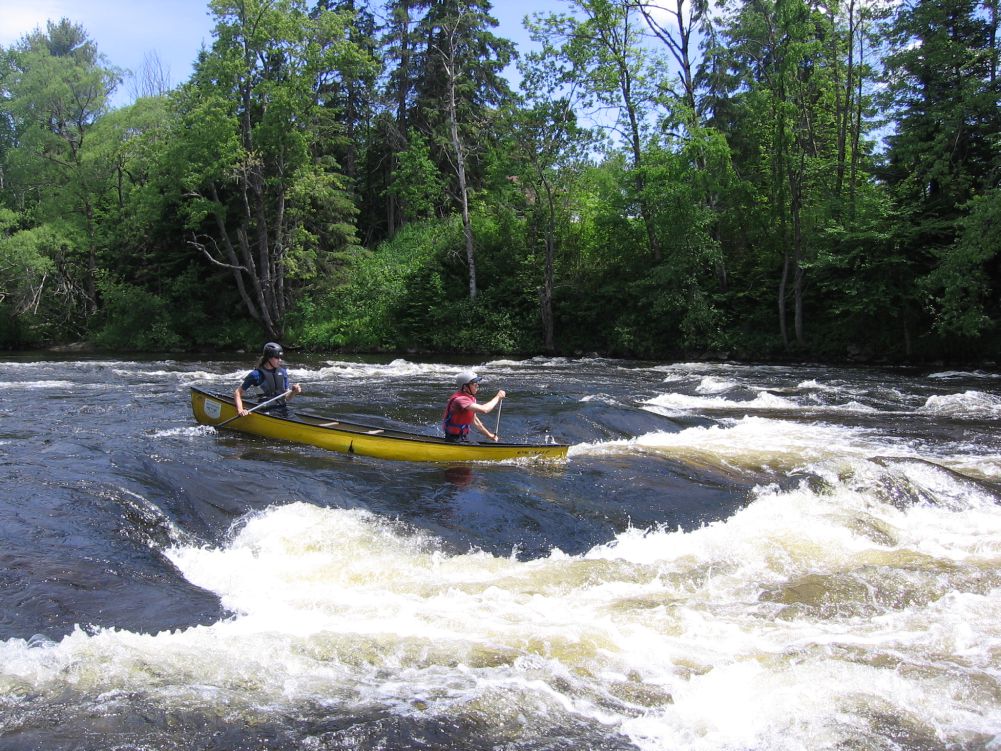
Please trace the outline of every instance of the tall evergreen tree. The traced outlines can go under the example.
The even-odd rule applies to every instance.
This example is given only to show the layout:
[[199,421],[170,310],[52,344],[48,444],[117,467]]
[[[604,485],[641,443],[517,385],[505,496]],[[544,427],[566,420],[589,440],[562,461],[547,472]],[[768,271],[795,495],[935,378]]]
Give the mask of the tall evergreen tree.
[[431,0],[387,0],[386,5],[387,20],[382,41],[383,58],[387,69],[385,94],[387,112],[380,118],[378,132],[374,134],[379,147],[377,155],[373,150],[374,163],[370,168],[371,174],[380,176],[385,215],[386,234],[391,237],[406,221],[406,207],[401,204],[402,197],[397,191],[385,190],[394,179],[398,155],[408,148],[407,135],[410,131],[410,114],[414,104],[420,47],[416,27]]
[[[774,286],[779,331],[784,347],[804,346],[806,275],[815,230],[823,220],[823,207],[828,200],[836,138],[832,107],[834,83],[830,56],[825,52],[835,31],[822,9],[802,0],[748,0],[737,7],[724,28],[725,49],[715,50],[732,76],[724,79],[735,102],[725,105],[727,134],[734,152],[737,172],[745,175],[758,196],[752,209],[757,216],[755,244],[765,278],[777,274]],[[793,313],[793,331],[790,337],[788,318],[790,306]]]
[[997,26],[981,13],[980,3],[975,0],[923,0],[900,7],[892,27],[895,50],[887,59],[886,67],[896,130],[886,139],[889,145],[886,178],[894,187],[916,245],[940,247],[951,243],[956,235],[956,221],[963,212],[961,208],[973,195],[997,185],[999,178],[996,139],[1001,127],[993,36]]
[[[326,137],[331,153],[342,167],[346,176],[356,185],[360,178],[361,150],[367,142],[368,132],[372,125],[378,102],[371,94],[376,88],[379,68],[371,63],[375,60],[378,43],[376,36],[376,21],[368,3],[363,0],[319,0],[311,15],[318,17],[329,11],[338,12],[351,22],[343,28],[346,38],[361,53],[356,56],[342,58],[342,68],[318,76],[319,102],[333,112],[339,125],[338,130],[329,132]],[[320,43],[333,44],[336,40],[330,39]]]
[[[492,5],[489,0],[430,0],[426,11],[416,23],[414,65],[408,123],[430,137],[439,147],[439,165],[443,173],[454,171],[448,107],[454,89],[456,120],[462,140],[471,145],[489,134],[492,112],[512,98],[513,94],[504,72],[516,55],[513,43],[492,33],[498,23],[491,13]],[[471,155],[470,178],[474,185],[479,185],[482,172],[476,165],[478,155],[475,149]],[[453,67],[454,86],[450,86],[449,65]]]
[[514,45],[490,32],[498,23],[490,14],[490,0],[434,0],[418,27],[424,45],[420,60],[420,75],[416,83],[416,94],[411,121],[415,127],[428,135],[435,146],[438,164],[442,173],[454,176],[451,186],[453,201],[462,217],[470,299],[476,299],[478,285],[476,270],[475,244],[470,213],[470,194],[482,183],[482,169],[479,165],[480,146],[489,136],[491,111],[512,94],[502,72],[514,55]]
[[[888,80],[888,105],[897,126],[888,139],[887,163],[884,178],[894,191],[900,218],[896,233],[909,261],[909,274],[916,281],[929,274],[933,294],[938,294],[940,306],[950,299],[964,299],[960,291],[968,282],[950,270],[956,267],[952,255],[971,200],[997,189],[1001,178],[1001,158],[996,141],[1001,130],[1001,101],[997,76],[997,14],[984,13],[984,6],[975,0],[920,0],[899,7],[890,29],[893,48],[885,63]],[[915,319],[925,304],[915,296],[911,304]],[[970,320],[954,314],[939,321]],[[969,231],[960,247],[971,247]],[[964,334],[972,330],[964,324]],[[981,209],[993,204],[981,203]]]
[[964,204],[973,196],[997,186],[1001,173],[996,139],[1001,127],[996,69],[996,22],[981,14],[981,4],[975,0],[921,0],[900,7],[891,28],[894,50],[886,61],[890,107],[895,117],[895,132],[889,136],[885,179],[892,185],[908,225],[906,233],[914,248],[934,249],[950,245],[955,239]]

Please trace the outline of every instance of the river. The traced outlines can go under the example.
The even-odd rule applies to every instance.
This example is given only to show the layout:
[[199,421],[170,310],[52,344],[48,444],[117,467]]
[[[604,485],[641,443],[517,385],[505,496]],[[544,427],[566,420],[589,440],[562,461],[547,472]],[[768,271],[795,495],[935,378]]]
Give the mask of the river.
[[[483,360],[481,399],[507,390],[499,431],[505,440],[571,443],[567,461],[444,466],[369,459],[216,431],[192,421],[188,386],[232,391],[254,359],[70,358],[11,356],[0,364],[0,750],[503,749],[510,751],[712,749],[999,749],[1001,741],[1001,374],[987,370],[883,369],[541,358]],[[305,390],[292,406],[369,422],[434,431],[458,365],[417,359],[300,357],[290,352],[289,373]]]

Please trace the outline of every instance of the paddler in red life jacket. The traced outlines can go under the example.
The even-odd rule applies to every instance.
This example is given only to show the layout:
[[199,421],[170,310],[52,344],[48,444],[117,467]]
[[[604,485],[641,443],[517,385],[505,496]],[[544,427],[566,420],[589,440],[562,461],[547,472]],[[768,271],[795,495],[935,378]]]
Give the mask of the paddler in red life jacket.
[[250,413],[243,405],[243,397],[249,389],[256,387],[262,391],[262,400],[267,400],[291,390],[287,397],[276,401],[262,411],[288,417],[287,401],[302,391],[300,384],[289,385],[289,378],[286,368],[282,366],[283,351],[281,346],[274,342],[269,342],[264,347],[261,359],[257,368],[250,372],[234,393],[234,401],[239,416],[245,416]]
[[448,400],[443,417],[443,428],[446,440],[455,441],[468,441],[470,426],[474,426],[490,440],[497,442],[499,437],[490,431],[481,421],[478,415],[489,413],[506,397],[505,390],[499,390],[493,399],[483,404],[477,403],[476,397],[481,379],[474,371],[461,371],[456,378],[458,389]]

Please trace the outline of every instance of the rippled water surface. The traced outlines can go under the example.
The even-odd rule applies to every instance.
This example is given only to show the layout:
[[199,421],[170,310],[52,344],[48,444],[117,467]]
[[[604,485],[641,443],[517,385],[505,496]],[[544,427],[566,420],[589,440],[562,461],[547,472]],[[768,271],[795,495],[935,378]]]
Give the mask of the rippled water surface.
[[[475,364],[488,379],[481,396],[507,390],[500,427],[504,440],[572,443],[567,461],[441,466],[348,456],[196,426],[191,415],[188,385],[232,392],[253,361],[13,359],[0,363],[0,749],[643,749],[1001,749],[1001,378],[997,372],[884,370],[557,359],[496,360]],[[305,387],[294,407],[433,434],[458,365],[397,359],[335,360],[291,357],[290,374]]]

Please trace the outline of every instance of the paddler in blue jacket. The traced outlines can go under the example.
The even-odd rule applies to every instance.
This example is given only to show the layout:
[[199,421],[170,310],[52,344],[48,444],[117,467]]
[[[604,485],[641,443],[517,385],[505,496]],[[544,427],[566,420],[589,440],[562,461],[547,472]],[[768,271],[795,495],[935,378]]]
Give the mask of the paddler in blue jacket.
[[243,405],[243,397],[248,389],[256,387],[262,391],[262,400],[267,400],[291,390],[291,392],[286,398],[277,400],[262,411],[275,413],[281,416],[288,416],[287,401],[302,390],[299,384],[289,385],[289,378],[286,368],[282,365],[283,351],[281,346],[273,341],[264,346],[261,359],[257,367],[249,373],[234,393],[235,406],[240,416],[246,416],[249,412]]

